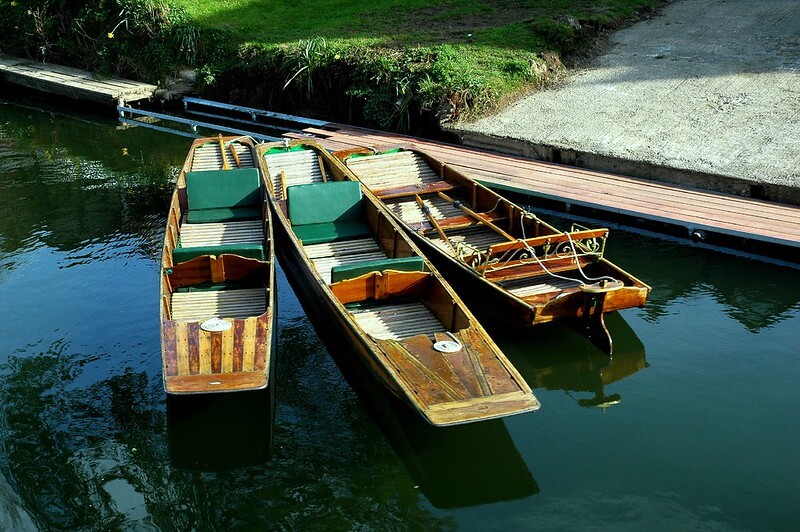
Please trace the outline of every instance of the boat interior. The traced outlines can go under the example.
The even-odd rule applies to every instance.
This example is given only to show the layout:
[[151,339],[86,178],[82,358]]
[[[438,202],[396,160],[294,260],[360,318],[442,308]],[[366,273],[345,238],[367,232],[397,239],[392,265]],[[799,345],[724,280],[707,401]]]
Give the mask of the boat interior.
[[439,335],[459,330],[469,325],[469,320],[431,271],[422,257],[416,254],[401,232],[377,206],[363,198],[360,182],[347,180],[340,168],[328,163],[328,158],[309,146],[302,145],[289,148],[272,148],[264,154],[268,175],[280,208],[291,224],[291,228],[319,275],[363,330],[377,340],[401,340],[418,335],[425,335],[433,340]]
[[270,278],[268,230],[269,214],[265,207],[261,180],[250,146],[234,140],[226,143],[221,140],[198,145],[185,172],[179,178],[179,183],[170,208],[163,267],[162,286],[164,313],[169,319],[187,322],[202,322],[211,318],[227,318],[240,319],[265,314],[271,288],[266,284]]
[[591,230],[575,225],[565,234],[488,189],[465,177],[450,167],[415,151],[396,149],[381,153],[366,152],[337,154],[368,188],[409,227],[425,238],[430,243],[518,297],[530,303],[545,302],[558,294],[581,291],[581,287],[611,274],[608,264],[602,261],[608,229]]

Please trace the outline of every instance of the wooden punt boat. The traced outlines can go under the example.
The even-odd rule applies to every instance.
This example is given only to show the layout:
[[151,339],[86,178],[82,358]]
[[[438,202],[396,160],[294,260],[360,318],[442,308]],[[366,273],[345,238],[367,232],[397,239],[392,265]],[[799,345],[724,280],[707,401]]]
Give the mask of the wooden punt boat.
[[608,229],[588,229],[575,225],[567,232],[563,232],[449,166],[414,148],[397,148],[380,153],[366,149],[344,151],[335,154],[379,199],[414,238],[428,257],[464,295],[468,302],[497,321],[517,326],[531,326],[556,320],[581,318],[579,326],[600,348],[611,354],[612,340],[603,320],[604,313],[645,304],[650,287],[603,257]]
[[451,288],[432,267],[393,219],[361,185],[346,175],[346,168],[315,142],[299,141],[259,145],[258,150],[281,243],[276,247],[285,269],[307,304],[323,308],[315,314],[325,314],[341,334],[382,384],[434,426],[456,425],[539,409],[539,403],[532,391]]
[[160,287],[160,322],[164,387],[168,394],[189,394],[263,389],[268,385],[270,369],[273,365],[272,347],[275,333],[275,269],[273,257],[271,213],[265,201],[265,185],[258,167],[254,141],[248,138],[219,137],[194,140],[176,183],[170,204],[163,248]]

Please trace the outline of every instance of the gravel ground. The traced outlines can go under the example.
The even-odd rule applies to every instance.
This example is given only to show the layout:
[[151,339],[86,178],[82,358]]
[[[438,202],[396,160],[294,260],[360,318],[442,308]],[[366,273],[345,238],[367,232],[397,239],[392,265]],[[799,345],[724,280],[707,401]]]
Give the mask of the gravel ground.
[[457,124],[453,130],[523,141],[667,167],[793,187],[800,187],[800,0],[681,0],[667,6],[659,16],[613,34],[608,52],[573,74],[557,87],[532,93],[496,115],[467,124]]

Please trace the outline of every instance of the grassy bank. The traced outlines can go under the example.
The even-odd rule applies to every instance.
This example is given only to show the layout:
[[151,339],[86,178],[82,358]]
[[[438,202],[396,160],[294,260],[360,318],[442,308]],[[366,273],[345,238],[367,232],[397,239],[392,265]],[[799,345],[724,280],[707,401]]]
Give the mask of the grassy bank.
[[184,66],[197,67],[201,89],[209,96],[273,109],[390,129],[411,130],[437,121],[459,119],[487,112],[558,74],[566,58],[590,54],[599,35],[649,14],[662,0],[404,0],[378,0],[368,3],[333,0],[288,3],[265,0],[171,0],[103,0],[96,2],[65,0],[55,7],[41,0],[4,2],[0,25],[26,37],[0,40],[0,51],[12,51],[20,39],[27,55],[36,55],[43,41],[51,58],[115,74],[146,78],[163,77],[166,70]]

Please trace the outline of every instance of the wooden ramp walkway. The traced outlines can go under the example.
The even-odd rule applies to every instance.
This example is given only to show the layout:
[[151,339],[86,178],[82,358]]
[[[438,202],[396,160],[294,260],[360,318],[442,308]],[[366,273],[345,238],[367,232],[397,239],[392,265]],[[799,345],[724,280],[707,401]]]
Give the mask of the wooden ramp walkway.
[[534,160],[359,128],[330,124],[325,127],[308,127],[303,132],[316,137],[329,149],[345,149],[360,146],[380,148],[412,143],[486,185],[544,199],[570,208],[579,207],[588,212],[610,213],[632,225],[671,233],[688,238],[693,236],[711,244],[734,248],[793,262],[800,262],[800,207],[762,201],[733,195],[691,188]]
[[51,64],[44,64],[32,61],[5,57],[0,57],[0,77],[8,83],[25,87],[52,94],[110,105],[122,105],[139,100],[151,98],[158,86],[134,81],[115,78],[97,78],[91,73],[79,69]]

